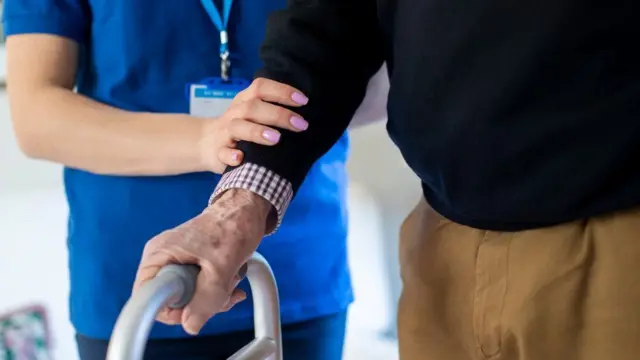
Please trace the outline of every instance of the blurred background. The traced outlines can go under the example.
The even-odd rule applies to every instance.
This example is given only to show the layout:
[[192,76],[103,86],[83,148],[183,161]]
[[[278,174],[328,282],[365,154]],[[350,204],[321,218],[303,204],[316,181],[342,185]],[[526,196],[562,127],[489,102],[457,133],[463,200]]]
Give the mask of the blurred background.
[[[395,320],[396,304],[400,289],[396,248],[400,223],[413,207],[420,192],[419,182],[403,161],[399,153],[386,134],[384,113],[379,113],[386,105],[387,76],[379,76],[357,116],[355,122],[377,122],[351,130],[352,148],[349,165],[350,179],[349,197],[350,215],[350,260],[357,302],[351,307],[345,357],[349,360],[397,360],[397,347],[395,337]],[[41,306],[46,313],[52,358],[58,360],[77,360],[73,330],[68,320],[67,299],[66,218],[67,212],[61,180],[61,170],[59,166],[27,159],[20,153],[13,137],[5,88],[5,49],[0,47],[0,324],[4,315],[33,305]]]

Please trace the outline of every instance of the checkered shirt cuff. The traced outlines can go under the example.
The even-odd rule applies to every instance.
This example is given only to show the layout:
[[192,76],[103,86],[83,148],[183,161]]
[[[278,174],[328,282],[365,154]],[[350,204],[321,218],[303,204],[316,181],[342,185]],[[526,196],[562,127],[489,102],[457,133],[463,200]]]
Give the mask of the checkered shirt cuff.
[[280,225],[287,208],[293,197],[293,189],[291,183],[286,179],[266,168],[252,163],[246,163],[241,166],[223,175],[210,199],[209,204],[211,204],[226,190],[237,188],[244,189],[255,193],[263,197],[273,205],[277,212],[277,225],[269,235],[274,233]]

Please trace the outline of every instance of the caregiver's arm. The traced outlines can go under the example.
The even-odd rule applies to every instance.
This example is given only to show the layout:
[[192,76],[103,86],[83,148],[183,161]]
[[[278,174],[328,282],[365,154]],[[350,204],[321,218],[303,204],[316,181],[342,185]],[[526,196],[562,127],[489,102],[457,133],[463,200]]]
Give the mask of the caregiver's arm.
[[258,82],[253,91],[258,91],[266,78],[290,85],[300,90],[309,98],[308,104],[297,111],[311,124],[305,133],[284,132],[279,146],[267,147],[242,142],[239,147],[245,152],[244,164],[235,168],[229,168],[214,193],[213,200],[229,189],[236,188],[248,190],[267,200],[277,211],[279,224],[291,199],[315,161],[325,154],[346,130],[354,113],[362,101],[369,80],[382,64],[382,39],[379,34],[376,0],[289,0],[287,9],[273,14],[270,18],[261,52],[264,67],[258,74]]
[[264,132],[278,133],[265,125],[291,128],[290,114],[283,113],[275,106],[255,98],[247,99],[242,103],[234,101],[224,114],[216,119],[197,118],[184,114],[164,114],[126,111],[100,103],[73,91],[78,64],[79,43],[68,38],[47,34],[21,34],[9,36],[7,40],[8,74],[8,90],[13,124],[20,147],[28,156],[55,162],[96,173],[114,175],[169,175],[201,171],[223,172],[227,164],[238,165],[242,155],[239,151],[231,149],[238,138],[270,145],[277,143]]
[[7,81],[12,120],[19,145],[28,156],[47,160],[98,173],[121,174],[160,174],[202,170],[203,166],[198,147],[193,145],[199,141],[202,131],[202,123],[181,115],[162,115],[124,111],[97,102],[73,91],[78,61],[78,44],[71,39],[47,34],[26,34],[7,37],[8,77]]

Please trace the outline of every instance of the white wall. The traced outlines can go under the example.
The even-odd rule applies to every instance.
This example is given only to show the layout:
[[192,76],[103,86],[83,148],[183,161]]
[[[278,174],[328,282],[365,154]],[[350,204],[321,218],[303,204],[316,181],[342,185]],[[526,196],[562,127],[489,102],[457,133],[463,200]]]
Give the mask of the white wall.
[[[366,218],[359,219],[360,213],[353,207],[363,202],[363,196],[370,196],[375,203],[376,222],[368,226],[376,228],[376,252],[363,256],[375,261],[375,265],[385,270],[380,280],[385,286],[385,299],[380,304],[384,304],[390,311],[387,318],[387,329],[390,335],[395,335],[395,306],[401,290],[397,248],[399,227],[406,216],[411,210],[421,195],[419,181],[404,161],[399,151],[389,138],[386,129],[386,109],[389,84],[386,66],[383,66],[369,83],[367,95],[355,115],[351,125],[366,124],[370,125],[355,128],[351,133],[351,151],[348,166],[352,188],[352,198],[360,200],[352,202],[351,216],[354,223],[366,224]],[[351,243],[360,243],[364,239],[353,239]],[[362,191],[362,195],[354,196]]]
[[14,140],[12,132],[8,124],[8,116],[5,115],[6,111],[6,96],[0,95],[0,132],[0,191],[8,191],[13,192],[45,186],[47,187],[56,186],[60,183],[62,174],[59,166],[54,165],[38,161],[26,161],[24,157],[20,154]]
[[60,167],[54,165],[27,160],[20,153],[14,141],[9,119],[6,95],[0,92],[0,314],[31,304],[43,305],[47,308],[55,347],[55,360],[72,360],[76,359],[73,338],[73,331],[68,321],[67,300],[66,246],[65,241],[66,207],[61,187]]
[[[389,139],[383,122],[357,129],[351,133],[352,146],[348,168],[353,188],[363,189],[376,203],[377,223],[367,223],[365,219],[361,226],[374,227],[378,230],[376,240],[380,251],[366,256],[373,257],[377,256],[375,265],[385,269],[382,280],[386,287],[384,292],[385,304],[391,307],[387,325],[389,331],[393,333],[395,329],[395,305],[400,294],[401,288],[397,250],[399,230],[401,223],[417,203],[421,195],[420,182],[402,158],[399,151]],[[358,216],[351,205],[353,221]],[[352,243],[364,240],[354,239]],[[357,236],[354,232],[351,236]]]

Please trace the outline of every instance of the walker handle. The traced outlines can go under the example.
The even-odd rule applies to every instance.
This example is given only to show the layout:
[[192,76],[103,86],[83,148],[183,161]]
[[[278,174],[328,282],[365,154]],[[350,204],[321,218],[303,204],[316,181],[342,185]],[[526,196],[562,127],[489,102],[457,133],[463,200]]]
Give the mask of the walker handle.
[[[182,308],[191,300],[196,288],[196,282],[200,269],[197,265],[168,265],[161,269],[155,278],[144,284],[129,300],[125,305],[116,323],[107,353],[107,360],[142,360],[148,336],[157,314],[163,307]],[[270,356],[275,360],[282,360],[282,344],[278,293],[275,278],[267,261],[259,253],[255,253],[241,269],[239,274],[242,278],[247,275],[253,296],[255,339],[231,357],[228,360],[263,360]]]
[[[172,301],[168,306],[169,308],[176,309],[180,309],[186,306],[191,301],[196,289],[197,277],[200,271],[200,267],[197,265],[182,265],[172,264],[164,267],[160,270],[157,276],[162,276],[166,274],[172,274],[180,279],[183,285],[183,289],[181,297]],[[238,272],[239,277],[242,281],[246,275],[248,265],[245,263]]]

